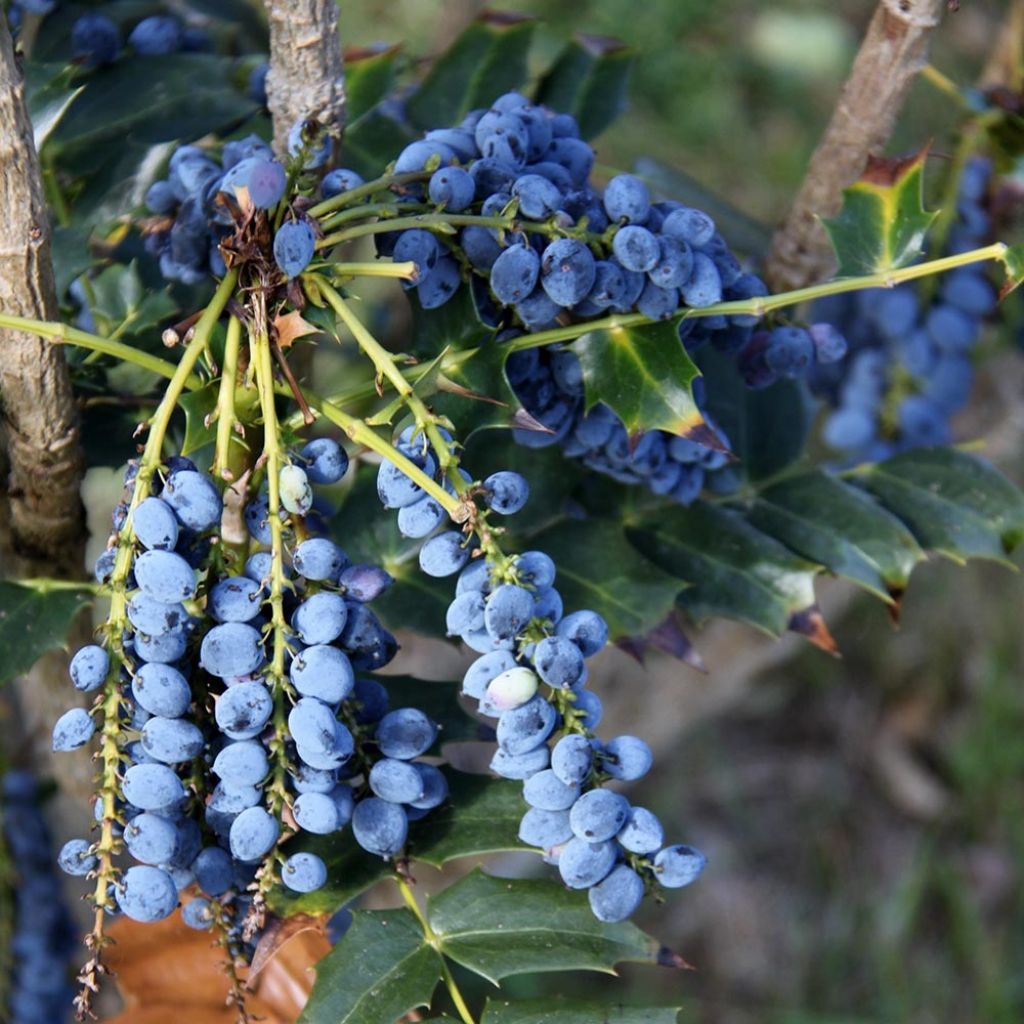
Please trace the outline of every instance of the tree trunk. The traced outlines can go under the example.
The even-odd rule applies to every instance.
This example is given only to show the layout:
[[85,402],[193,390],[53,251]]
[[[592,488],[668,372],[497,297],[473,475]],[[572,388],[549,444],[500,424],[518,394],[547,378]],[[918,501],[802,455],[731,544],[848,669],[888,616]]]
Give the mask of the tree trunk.
[[[0,396],[7,476],[6,501],[0,521],[0,549],[5,575],[82,577],[86,531],[80,488],[84,465],[79,442],[77,409],[62,349],[27,334],[0,330]],[[0,206],[0,311],[18,316],[48,320],[59,319],[50,251],[50,231],[32,128],[25,106],[23,84],[5,18],[0,17]],[[51,763],[50,734],[55,717],[81,698],[69,683],[65,652],[49,652],[16,687],[21,726],[37,769],[59,776],[84,817],[88,812],[84,797],[91,791],[92,770],[88,751],[62,755]],[[82,619],[76,632],[82,641],[88,637],[88,623]]]
[[286,153],[288,133],[294,123],[301,119],[314,118],[338,135],[344,127],[345,111],[345,90],[342,52],[338,31],[338,9],[336,0],[265,0],[270,29],[270,68],[267,84],[269,105],[273,120],[275,150],[280,154]]
[[806,177],[786,221],[775,235],[766,267],[766,277],[773,292],[795,289],[827,279],[835,267],[829,240],[818,219],[834,215],[841,206],[841,190],[859,178],[870,154],[877,154],[887,143],[915,76],[927,61],[929,34],[938,23],[946,0],[881,0],[875,13],[827,129],[812,158]]
[[[8,491],[11,544],[15,570],[21,573],[76,576],[82,574],[85,526],[79,490],[84,466],[79,443],[77,411],[62,350],[50,343],[25,334],[0,330],[0,397],[3,407],[2,422],[9,464]],[[50,235],[38,158],[34,147],[32,129],[24,102],[23,85],[5,19],[0,19],[0,165],[5,169],[0,178],[0,308],[4,313],[39,319],[59,318],[50,253]]]

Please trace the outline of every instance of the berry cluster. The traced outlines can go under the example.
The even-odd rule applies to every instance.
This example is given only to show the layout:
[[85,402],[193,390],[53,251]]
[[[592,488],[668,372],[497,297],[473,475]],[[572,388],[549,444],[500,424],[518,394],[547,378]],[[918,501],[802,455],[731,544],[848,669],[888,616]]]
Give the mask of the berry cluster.
[[[944,276],[937,288],[930,282],[904,284],[890,290],[872,290],[820,300],[817,311],[841,327],[849,340],[849,356],[831,366],[817,369],[811,377],[812,387],[834,407],[824,425],[823,436],[828,446],[851,461],[880,460],[906,448],[950,442],[949,418],[966,404],[974,377],[969,354],[979,336],[983,319],[996,307],[996,294],[980,265],[962,267]],[[944,248],[951,255],[982,245],[991,227],[985,205],[992,169],[989,160],[978,158],[968,161],[960,181],[955,220]]]
[[[396,174],[434,169],[426,186],[429,203],[442,210],[515,217],[514,231],[468,223],[454,238],[419,228],[387,234],[377,241],[381,254],[416,263],[418,278],[411,284],[426,309],[444,304],[460,286],[460,265],[468,271],[482,317],[501,331],[499,341],[609,314],[639,313],[659,321],[726,301],[767,295],[763,281],[744,270],[707,213],[672,201],[654,202],[644,181],[627,173],[613,177],[602,194],[589,181],[595,155],[570,115],[551,113],[513,92],[497,99],[490,109],[471,112],[458,127],[431,131],[402,151],[395,164]],[[573,352],[552,346],[515,352],[507,364],[510,381],[525,409],[549,432],[518,430],[516,440],[531,447],[562,444],[566,454],[624,483],[645,483],[655,492],[688,504],[706,484],[720,489],[731,486],[727,439],[709,421],[710,445],[654,431],[634,445],[619,417],[602,403],[585,412],[582,368]],[[832,363],[846,352],[844,339],[825,324],[755,331],[755,316],[706,315],[680,321],[679,339],[691,352],[707,344],[736,355],[740,371],[750,387],[764,387],[780,377],[802,377],[816,363]],[[415,184],[405,198],[417,200]]]
[[[131,30],[127,39],[127,47],[137,55],[145,57],[160,57],[182,51],[189,52],[205,51],[211,48],[211,39],[204,30],[183,24],[180,19],[172,15],[153,15],[140,20]],[[73,59],[90,69],[113,63],[120,56],[124,45],[120,29],[112,19],[102,13],[91,12],[82,15],[74,22],[71,32],[71,47]],[[47,7],[46,14],[55,7],[55,3],[34,3],[30,5],[23,2],[21,7]]]
[[145,204],[154,217],[145,227],[145,243],[148,250],[158,257],[162,275],[169,280],[195,285],[211,275],[222,277],[226,269],[220,245],[230,234],[242,206],[265,210],[276,206],[285,192],[286,170],[274,157],[269,145],[257,136],[251,136],[225,143],[219,161],[197,146],[180,146],[170,158],[167,178],[153,183],[146,193]]
[[[588,890],[593,913],[602,921],[623,921],[637,909],[649,882],[673,888],[691,883],[704,868],[705,857],[689,846],[664,846],[663,828],[654,814],[604,786],[609,780],[630,781],[644,777],[653,762],[648,745],[634,736],[619,736],[604,744],[593,735],[603,713],[600,699],[585,687],[588,675],[586,660],[605,648],[609,629],[597,612],[583,610],[564,615],[554,561],[542,551],[528,551],[514,557],[491,554],[474,557],[468,540],[456,530],[435,531],[440,527],[439,505],[385,462],[378,473],[378,488],[385,507],[398,508],[401,532],[414,536],[432,534],[420,550],[420,568],[433,577],[457,576],[456,595],[447,612],[447,630],[480,655],[464,676],[463,693],[477,701],[480,714],[496,719],[497,749],[490,766],[497,775],[524,781],[524,797],[529,806],[518,835],[525,844],[542,849],[569,887]],[[516,472],[500,471],[484,479],[479,489],[489,510],[503,516],[521,511],[529,496],[528,482]],[[435,475],[436,459],[410,427],[400,436],[397,447],[430,475]]]
[[[276,877],[294,892],[313,892],[328,878],[326,864],[313,852],[278,853],[279,841],[296,831],[328,835],[351,823],[354,840],[377,856],[394,857],[405,843],[408,822],[444,802],[448,784],[439,769],[416,760],[433,745],[438,729],[422,712],[409,708],[389,709],[387,690],[376,680],[356,676],[389,663],[398,646],[367,605],[392,582],[377,566],[353,564],[332,540],[312,534],[313,486],[337,483],[347,470],[348,456],[332,439],[316,438],[280,469],[281,534],[290,552],[290,566],[274,563],[274,531],[265,495],[257,495],[244,510],[252,541],[272,548],[250,554],[240,572],[224,572],[224,553],[208,537],[220,527],[222,500],[216,485],[184,458],[173,459],[144,501],[115,511],[115,528],[131,555],[125,630],[119,646],[90,645],[76,652],[70,668],[73,684],[84,693],[116,686],[123,711],[116,735],[125,767],[117,781],[119,838],[136,864],[118,873],[113,897],[125,915],[144,922],[166,918],[194,883],[202,893],[183,907],[183,920],[194,928],[210,928],[228,904],[236,926],[250,912],[253,896]],[[75,750],[93,738],[96,713],[78,707],[60,716],[52,735],[55,750]],[[70,874],[91,875],[101,867],[96,844],[79,838],[64,845],[59,862]],[[107,582],[116,568],[116,547],[101,555],[96,577]],[[272,600],[275,577],[279,604]]]
[[0,1012],[9,1024],[58,1024],[68,1019],[73,994],[68,979],[69,959],[77,943],[74,926],[67,909],[60,898],[60,883],[53,870],[53,851],[48,829],[38,806],[36,782],[31,775],[23,771],[8,771],[2,779],[3,827],[2,839],[10,855],[15,875],[10,879],[0,879],[0,885],[10,881],[13,915],[10,951],[12,961],[4,1006],[0,1003]]

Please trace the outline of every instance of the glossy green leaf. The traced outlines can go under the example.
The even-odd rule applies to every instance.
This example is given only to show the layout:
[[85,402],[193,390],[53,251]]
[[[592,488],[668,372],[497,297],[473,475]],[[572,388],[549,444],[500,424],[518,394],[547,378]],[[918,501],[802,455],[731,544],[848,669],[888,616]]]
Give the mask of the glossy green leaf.
[[781,541],[799,555],[821,564],[834,574],[847,577],[888,602],[898,598],[905,588],[911,571],[925,556],[909,530],[895,517],[864,492],[820,469],[788,479],[761,492],[749,510],[748,517],[757,528]]
[[717,616],[744,621],[772,635],[779,635],[815,614],[813,578],[818,569],[751,525],[739,512],[700,501],[691,506],[659,509],[633,522],[627,530],[630,539],[652,563],[691,585],[679,596],[679,604],[699,620]]
[[157,332],[177,310],[176,304],[165,289],[147,291],[143,285],[136,263],[112,264],[90,280],[89,285],[93,296],[90,306],[94,316],[107,333],[117,332],[118,336],[130,336],[148,332]]
[[600,613],[608,623],[612,639],[643,635],[663,620],[671,610],[681,589],[680,580],[642,556],[627,538],[620,523],[614,520],[589,519],[564,521],[529,538],[529,546],[549,553],[556,559],[558,572],[556,581],[567,611],[587,607]]
[[813,417],[813,407],[806,389],[800,382],[782,379],[763,389],[747,388],[737,370],[735,356],[720,353],[709,345],[696,355],[696,361],[705,379],[708,414],[727,436],[730,449],[739,460],[732,468],[745,479],[756,482],[775,476],[802,457]]
[[635,52],[620,40],[580,33],[568,42],[539,84],[536,94],[536,101],[560,112],[570,113],[576,117],[583,139],[593,138],[609,126],[625,109],[629,76],[635,59]]
[[1024,540],[1024,494],[986,461],[952,448],[923,448],[906,452],[858,472],[856,479],[907,525],[923,548],[935,551],[954,561],[962,563],[969,558],[983,558],[1008,563],[1008,554]]
[[510,1001],[494,998],[488,1001],[480,1024],[676,1024],[680,1008],[664,1007],[638,1007],[594,1001],[556,998]]
[[63,645],[78,612],[92,601],[92,595],[87,589],[75,590],[60,589],[47,591],[42,587],[29,587],[10,581],[0,581],[0,684],[5,683],[30,669],[37,659],[51,649]]
[[25,66],[25,81],[26,103],[33,128],[34,141],[37,151],[41,152],[46,142],[75,99],[80,95],[84,87],[80,85],[75,86],[71,84],[75,76],[75,69],[59,64],[42,64],[30,62]]
[[[517,837],[519,823],[526,808],[519,783],[447,770],[450,784],[450,799],[421,821],[411,824],[407,852],[411,859],[437,867],[455,859],[523,848]],[[310,849],[321,855],[328,867],[328,883],[315,893],[299,895],[280,887],[272,891],[270,903],[275,912],[285,915],[301,913],[315,914],[333,912],[376,883],[392,876],[394,867],[359,848],[348,829],[327,837],[304,835],[289,842],[288,850]]]
[[346,113],[350,122],[354,122],[386,97],[395,83],[396,67],[402,49],[401,45],[373,44],[367,47],[349,48],[345,50],[345,69]]
[[432,994],[442,974],[442,959],[426,942],[420,924],[408,909],[387,911],[354,911],[352,925],[334,949],[316,965],[317,978],[307,1003],[298,1020],[300,1024],[381,1024],[394,1021],[417,1007],[429,1006]]
[[551,879],[533,880],[494,878],[477,869],[428,901],[428,918],[443,954],[494,983],[516,974],[570,970],[589,970],[613,973],[615,965],[622,962],[658,963],[660,944],[630,923],[605,924],[592,914],[586,892],[569,890]]
[[[73,148],[78,155],[92,151],[102,158],[101,143],[122,145],[129,136],[134,144],[145,145],[181,138],[199,138],[211,131],[221,131],[241,122],[256,110],[256,104],[237,89],[232,81],[230,59],[212,54],[178,53],[161,57],[157,74],[150,58],[125,55],[114,64],[90,74],[84,93],[73,103],[50,137],[50,145],[58,158]],[[78,156],[74,166],[79,169]]]
[[1024,280],[1024,244],[1018,244],[1007,247],[1001,259],[1007,276],[1005,281],[1000,290],[1001,299],[1017,288]]
[[217,406],[219,391],[219,382],[215,381],[198,390],[186,393],[178,402],[185,415],[186,428],[180,454],[186,456],[215,441],[217,427],[211,416]]
[[488,106],[497,97],[520,86],[526,78],[526,60],[535,25],[535,19],[514,12],[489,10],[484,12],[465,29],[448,50],[434,61],[424,81],[407,103],[407,113],[413,124],[423,130],[456,124],[471,109]]
[[928,148],[907,159],[869,158],[868,166],[860,179],[843,191],[843,205],[836,217],[823,220],[838,259],[837,277],[849,277],[878,273],[906,266],[912,263],[922,254],[925,235],[936,215],[923,208],[923,170]]
[[692,383],[699,371],[678,339],[677,320],[635,327],[620,327],[592,331],[571,344],[579,358],[583,373],[587,409],[603,401],[619,416],[632,436],[655,428],[698,440],[713,438],[693,398]]

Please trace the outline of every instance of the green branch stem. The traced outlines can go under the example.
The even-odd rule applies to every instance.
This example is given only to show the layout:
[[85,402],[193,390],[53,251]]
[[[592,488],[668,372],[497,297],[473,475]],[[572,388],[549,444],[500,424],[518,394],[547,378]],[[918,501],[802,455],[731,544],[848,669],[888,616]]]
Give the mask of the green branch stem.
[[[89,333],[60,322],[41,321],[0,313],[0,327],[31,334],[56,344],[68,344],[100,354],[111,356],[121,361],[135,365],[167,378],[173,377],[176,368],[175,364],[112,339]],[[185,385],[187,390],[199,390],[205,383],[197,374],[190,373]]]
[[416,264],[411,261],[397,263],[389,261],[377,261],[373,262],[353,262],[349,263],[341,262],[331,264],[332,271],[335,277],[368,277],[413,280],[416,276]]
[[411,888],[405,878],[396,875],[395,881],[405,904],[415,917],[423,932],[424,941],[436,951],[441,963],[442,979],[463,1024],[476,1024],[475,1019],[466,1002],[452,974],[438,938],[416,900]]
[[217,428],[213,471],[228,480],[231,472],[230,449],[237,421],[235,399],[242,327],[241,322],[236,316],[230,316],[226,335],[224,357],[216,410],[217,414]]
[[387,189],[429,179],[432,173],[427,171],[418,171],[398,174],[386,174],[340,194],[325,200],[314,206],[307,212],[310,217],[317,218],[350,205],[357,200],[370,196]]
[[[273,779],[266,788],[270,812],[280,820],[287,798],[286,783],[289,765],[286,747],[287,731],[286,723],[288,690],[285,666],[288,643],[288,628],[284,612],[285,571],[283,526],[281,520],[280,473],[285,461],[276,409],[272,354],[266,326],[257,326],[250,334],[250,346],[264,432],[263,457],[265,461],[268,497],[268,521],[271,537],[271,565],[269,574],[271,619],[269,626],[272,650],[270,663],[266,672],[273,700],[274,736],[269,746],[273,761]],[[275,879],[273,856],[268,856],[259,874],[257,897],[254,903],[257,924],[261,923],[263,902]],[[257,318],[257,324],[266,325],[265,308]]]
[[337,291],[329,286],[321,285],[322,294],[352,334],[360,348],[371,361],[379,374],[389,381],[415,418],[418,429],[423,432],[433,448],[442,472],[451,479],[457,495],[461,496],[467,487],[459,474],[455,472],[458,462],[438,430],[438,419],[427,407],[398,366],[394,358],[370,332]]
[[[976,263],[1004,259],[1009,247],[1000,241],[981,248],[905,267],[862,276],[839,279],[813,286],[759,298],[727,301],[701,308],[686,308],[683,319],[722,315],[748,315],[761,316],[775,310],[797,305],[830,295],[875,288],[891,288],[901,283]],[[617,314],[523,336],[506,343],[508,351],[517,351],[576,339],[593,331],[612,330],[658,323],[642,314]]]

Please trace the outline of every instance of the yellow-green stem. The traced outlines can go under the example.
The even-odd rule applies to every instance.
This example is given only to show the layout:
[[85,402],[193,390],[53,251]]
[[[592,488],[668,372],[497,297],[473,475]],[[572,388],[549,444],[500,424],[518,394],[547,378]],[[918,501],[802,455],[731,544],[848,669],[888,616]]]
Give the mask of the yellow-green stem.
[[[270,595],[271,619],[269,629],[272,652],[267,673],[274,705],[273,724],[275,735],[270,747],[273,763],[273,780],[266,790],[270,812],[280,820],[286,799],[288,760],[285,744],[288,695],[285,666],[288,643],[288,629],[284,611],[285,570],[283,526],[281,520],[280,473],[285,461],[275,403],[272,354],[266,327],[266,313],[263,294],[259,293],[254,297],[257,304],[255,329],[249,334],[252,359],[264,430],[263,458],[265,462],[268,499],[268,516],[271,539]],[[256,911],[275,880],[274,857],[269,854],[259,875]]]
[[226,334],[225,349],[217,405],[217,430],[215,448],[214,472],[226,478],[231,463],[230,450],[237,420],[235,406],[235,399],[242,324],[236,316],[230,316]]
[[393,186],[399,186],[425,180],[431,176],[431,172],[421,171],[398,174],[387,174],[323,201],[308,210],[308,217],[319,218],[325,214],[349,205],[356,200],[369,196]]
[[413,280],[416,275],[416,264],[411,261],[397,263],[389,261],[379,261],[375,262],[339,262],[330,264],[332,271],[336,277],[369,277]]
[[[175,364],[141,351],[129,345],[83,331],[60,322],[39,321],[0,313],[0,327],[25,332],[57,344],[69,344],[101,354],[112,356],[120,360],[149,370],[161,376],[172,378],[176,369]],[[197,390],[204,386],[204,382],[197,374],[189,373],[184,385],[186,390]]]
[[[726,301],[702,308],[687,308],[684,314],[685,319],[719,315],[749,315],[760,316],[777,309],[798,305],[824,296],[873,288],[889,288],[903,282],[932,275],[974,263],[1004,259],[1008,248],[1004,243],[998,242],[981,248],[901,268],[858,277],[844,278],[805,288],[754,299]],[[612,330],[656,323],[642,314],[622,314],[580,323],[524,336],[505,343],[511,352],[575,339],[593,331]]]
[[436,417],[431,413],[397,365],[392,355],[375,338],[336,290],[327,285],[321,285],[322,293],[336,313],[344,322],[362,350],[372,361],[379,374],[387,378],[415,418],[417,427],[423,431],[433,447],[442,472],[451,479],[457,495],[461,495],[467,486],[459,473],[450,472],[458,465],[448,445],[438,431]]
[[403,900],[407,907],[415,916],[423,931],[425,941],[437,951],[441,964],[442,978],[463,1024],[476,1024],[475,1019],[466,1002],[452,974],[441,947],[440,941],[418,904],[408,882],[401,876],[396,876],[395,880]]

